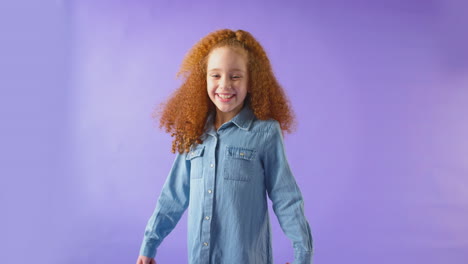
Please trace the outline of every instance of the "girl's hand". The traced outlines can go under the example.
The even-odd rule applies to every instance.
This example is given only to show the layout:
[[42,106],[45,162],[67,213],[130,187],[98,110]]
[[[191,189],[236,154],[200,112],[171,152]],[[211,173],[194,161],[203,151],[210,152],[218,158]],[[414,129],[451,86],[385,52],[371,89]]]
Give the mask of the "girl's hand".
[[142,256],[140,255],[137,260],[136,264],[157,264],[154,258],[150,258],[145,256]]

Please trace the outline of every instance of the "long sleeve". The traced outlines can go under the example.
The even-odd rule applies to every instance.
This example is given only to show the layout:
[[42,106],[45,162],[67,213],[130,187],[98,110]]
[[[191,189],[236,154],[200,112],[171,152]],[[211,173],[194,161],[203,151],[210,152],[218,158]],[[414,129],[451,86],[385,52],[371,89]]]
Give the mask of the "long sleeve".
[[188,206],[190,194],[190,163],[186,161],[186,154],[180,154],[178,152],[169,174],[164,184],[156,205],[154,212],[148,221],[145,229],[143,241],[140,250],[140,255],[154,258],[158,247],[166,236],[173,230]]
[[264,162],[267,192],[269,197],[272,202],[273,209],[285,234],[293,242],[295,260],[292,264],[308,264],[312,263],[313,248],[310,227],[307,221],[304,213],[303,198],[288,164],[284,149],[283,139],[280,127],[278,122],[274,121],[269,133],[265,149],[265,158]]

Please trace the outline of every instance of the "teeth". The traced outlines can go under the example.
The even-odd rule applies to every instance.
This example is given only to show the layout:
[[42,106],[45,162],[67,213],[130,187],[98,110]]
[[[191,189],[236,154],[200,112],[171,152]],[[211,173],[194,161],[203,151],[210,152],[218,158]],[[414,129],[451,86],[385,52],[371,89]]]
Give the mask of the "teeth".
[[224,95],[218,94],[218,96],[224,99],[228,99],[233,97],[234,95],[233,94],[229,95]]

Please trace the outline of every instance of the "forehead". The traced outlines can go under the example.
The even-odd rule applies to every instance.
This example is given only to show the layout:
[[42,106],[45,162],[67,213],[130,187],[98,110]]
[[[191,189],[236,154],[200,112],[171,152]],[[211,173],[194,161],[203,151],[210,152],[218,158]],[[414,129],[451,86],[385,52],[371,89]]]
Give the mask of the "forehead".
[[215,49],[211,51],[209,55],[207,64],[208,70],[217,69],[230,69],[234,68],[244,70],[246,70],[247,66],[247,55],[244,51],[240,49],[236,49],[228,47],[221,47]]

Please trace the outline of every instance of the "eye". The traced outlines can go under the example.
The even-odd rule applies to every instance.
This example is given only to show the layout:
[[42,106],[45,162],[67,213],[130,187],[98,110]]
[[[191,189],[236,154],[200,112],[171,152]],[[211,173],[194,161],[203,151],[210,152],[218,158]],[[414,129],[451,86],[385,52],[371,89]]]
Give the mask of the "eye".
[[231,77],[234,79],[240,79],[241,77],[242,76],[235,75]]
[[218,74],[212,74],[211,77],[215,78],[219,78],[221,76]]

